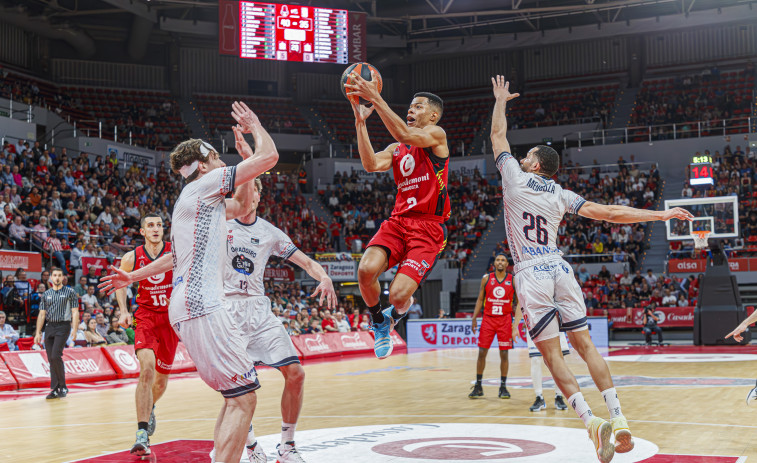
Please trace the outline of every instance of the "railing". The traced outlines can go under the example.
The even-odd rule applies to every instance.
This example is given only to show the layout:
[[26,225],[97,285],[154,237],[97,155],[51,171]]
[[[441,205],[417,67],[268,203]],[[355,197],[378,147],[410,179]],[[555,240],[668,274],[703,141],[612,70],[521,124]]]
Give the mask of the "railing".
[[624,254],[617,254],[604,253],[600,254],[567,254],[563,255],[563,259],[570,263],[577,263],[575,264],[583,263],[587,264],[592,263],[607,263],[611,262],[616,263],[624,263],[628,262],[628,255]]
[[688,138],[699,138],[706,136],[724,135],[739,133],[752,133],[752,117],[743,117],[722,120],[700,121],[644,126],[636,126],[614,129],[593,130],[588,132],[584,131],[566,135],[562,138],[566,147],[569,141],[577,141],[579,149],[584,145],[601,145],[637,142],[651,142],[665,140],[674,140]]
[[599,169],[599,174],[612,173],[616,173],[620,172],[621,168],[629,168],[632,166],[637,166],[640,171],[650,168],[657,163],[650,161],[644,161],[642,162],[626,162],[622,164],[617,163],[609,164],[592,164],[567,167],[561,167],[559,177],[567,176],[572,171],[577,170],[579,175],[583,175],[590,174],[595,169]]
[[11,95],[8,104],[0,104],[0,117],[4,117],[24,121],[28,123],[32,123],[34,119],[33,109],[33,105],[13,100]]

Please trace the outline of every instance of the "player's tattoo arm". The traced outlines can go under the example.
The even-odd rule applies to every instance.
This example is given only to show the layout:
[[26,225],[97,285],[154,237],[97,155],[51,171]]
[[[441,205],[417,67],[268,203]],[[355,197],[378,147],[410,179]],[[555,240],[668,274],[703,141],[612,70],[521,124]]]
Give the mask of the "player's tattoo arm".
[[[121,262],[120,269],[128,273],[134,270],[135,258],[135,251],[131,251],[123,256]],[[127,293],[125,288],[120,288],[116,290],[116,295],[117,303],[122,313],[129,313],[127,301]]]
[[578,211],[578,215],[596,220],[602,220],[613,223],[635,223],[653,221],[665,221],[675,218],[682,220],[693,220],[693,215],[688,211],[681,208],[675,208],[663,211],[656,211],[641,209],[618,205],[604,205],[596,203],[587,200]]

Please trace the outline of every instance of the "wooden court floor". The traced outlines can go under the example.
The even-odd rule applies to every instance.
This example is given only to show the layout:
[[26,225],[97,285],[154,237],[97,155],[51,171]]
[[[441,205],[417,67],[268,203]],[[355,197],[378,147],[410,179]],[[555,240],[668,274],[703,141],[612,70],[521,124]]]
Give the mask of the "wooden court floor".
[[[496,399],[499,370],[497,353],[490,351],[484,379],[492,379],[483,399],[471,400],[467,398],[475,371],[476,349],[453,349],[393,355],[382,362],[370,357],[348,358],[336,362],[306,364],[306,399],[297,432],[323,428],[420,423],[483,423],[544,426],[558,428],[583,428],[573,411],[556,411],[552,405],[553,390],[545,388],[548,410],[533,414],[528,409],[534,398],[530,384],[529,361],[526,349],[511,350],[509,380],[511,400]],[[627,386],[618,387],[621,404],[635,436],[656,443],[663,454],[746,456],[748,461],[757,461],[757,408],[746,407],[745,398],[757,373],[757,361],[697,363],[677,362],[610,362],[611,372]],[[0,462],[58,462],[71,461],[128,449],[135,439],[134,384],[122,388],[71,393],[66,399],[47,402],[41,397],[0,401]],[[179,439],[212,439],[213,424],[222,399],[197,377],[172,380],[165,395],[156,408],[158,426],[152,444]],[[267,368],[259,372],[261,384],[254,422],[258,437],[280,432],[280,395],[284,384],[279,372]],[[582,388],[595,414],[606,418],[608,414],[600,393],[593,387]],[[585,377],[589,373],[575,352],[567,359],[574,374]],[[588,439],[577,439],[576,446],[590,446]],[[307,463],[321,463],[311,458],[303,452]],[[134,456],[118,461],[139,461]],[[544,368],[545,381],[550,377]]]

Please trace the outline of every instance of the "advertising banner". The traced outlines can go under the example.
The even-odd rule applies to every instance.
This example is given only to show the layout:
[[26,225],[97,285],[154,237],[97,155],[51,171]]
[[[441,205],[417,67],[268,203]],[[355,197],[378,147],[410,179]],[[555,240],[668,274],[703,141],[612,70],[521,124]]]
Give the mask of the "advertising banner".
[[348,43],[349,48],[348,61],[351,63],[357,63],[365,61],[367,56],[367,44],[366,40],[367,32],[367,13],[354,11],[348,11],[348,18],[349,30]]
[[449,170],[454,171],[458,174],[464,176],[472,176],[477,169],[481,175],[485,175],[485,161],[483,157],[474,158],[466,157],[464,158],[450,158],[449,165]]
[[[671,259],[668,263],[668,271],[671,273],[686,273],[693,274],[706,272],[706,259]],[[757,271],[757,258],[729,258],[728,261],[730,270],[734,272]]]
[[108,346],[102,348],[105,354],[116,372],[118,378],[131,378],[138,377],[140,372],[140,366],[133,345],[123,345],[121,346]]
[[173,365],[172,366],[171,373],[180,373],[185,372],[196,371],[196,367],[187,350],[185,346],[182,342],[179,342],[176,352]]
[[[694,306],[691,307],[658,307],[655,311],[655,315],[659,318],[658,325],[663,328],[672,327],[694,327]],[[613,323],[613,328],[643,328],[643,308],[632,308],[632,319],[629,323],[627,319],[627,309],[609,309],[610,318]]]
[[[446,348],[477,347],[478,337],[473,332],[470,319],[414,319],[407,322],[407,333],[408,338],[407,347],[412,348]],[[588,323],[591,337],[597,347],[608,347],[608,326],[606,317],[588,317]],[[516,340],[514,348],[528,347],[522,333]],[[496,350],[498,341],[496,335],[492,345]],[[479,330],[481,325],[481,320],[479,320]]]
[[357,263],[354,261],[348,261],[326,262],[320,261],[318,262],[324,269],[333,281],[356,281],[356,277]]
[[19,268],[23,268],[28,272],[41,272],[41,253],[32,252],[12,251],[0,250],[0,271],[14,271]]
[[[95,267],[95,274],[98,275],[101,269],[104,268],[108,269],[109,264],[110,265],[105,257],[82,257],[82,269],[83,275],[87,274],[90,266]],[[112,265],[118,268],[122,259],[118,258],[114,260]]]
[[304,359],[310,359],[337,356],[341,354],[336,348],[336,343],[331,343],[327,341],[326,334],[304,334],[306,335],[293,336],[291,338],[295,346],[299,351]]
[[1,359],[0,361],[0,391],[13,390],[17,389],[18,385],[15,379],[6,365]]
[[288,267],[276,268],[272,268],[266,267],[264,273],[264,277],[266,280],[271,279],[275,281],[285,281],[290,282],[294,281],[295,276],[293,269]]
[[116,154],[120,169],[128,169],[134,164],[136,164],[142,172],[151,173],[156,173],[156,160],[154,155],[147,151],[139,150],[138,148],[126,147],[123,145],[108,145],[107,148],[108,158],[112,154]]
[[[116,379],[117,375],[102,349],[98,347],[74,348],[64,349],[63,358],[67,383],[89,382]],[[2,357],[18,383],[19,388],[44,387],[50,385],[50,371],[46,353],[43,349],[38,351],[26,351],[6,352],[2,353]]]
[[373,337],[368,332],[360,331],[353,331],[355,332],[341,333],[330,333],[324,334],[327,340],[334,350],[343,354],[358,353],[367,353],[373,351]]

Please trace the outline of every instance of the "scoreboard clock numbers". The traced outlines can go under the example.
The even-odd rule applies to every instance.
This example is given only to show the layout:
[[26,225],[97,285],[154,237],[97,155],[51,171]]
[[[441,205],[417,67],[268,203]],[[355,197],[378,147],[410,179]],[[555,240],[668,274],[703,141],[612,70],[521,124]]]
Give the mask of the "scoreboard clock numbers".
[[689,166],[690,181],[689,182],[691,186],[714,186],[714,171],[712,165],[712,158],[709,156],[703,155],[705,156],[694,156]]

